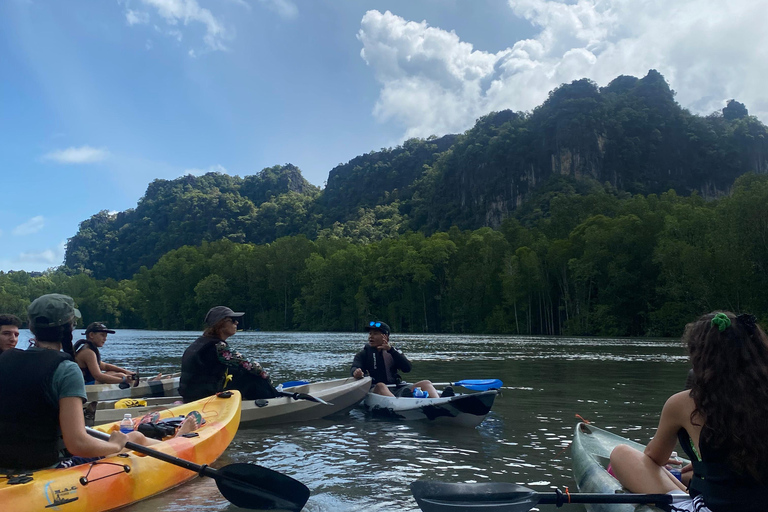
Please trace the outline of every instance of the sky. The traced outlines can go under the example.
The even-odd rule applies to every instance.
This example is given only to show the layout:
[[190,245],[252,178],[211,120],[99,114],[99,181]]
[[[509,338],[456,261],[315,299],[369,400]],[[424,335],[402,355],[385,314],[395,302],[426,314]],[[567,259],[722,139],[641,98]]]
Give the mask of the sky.
[[667,79],[681,105],[702,116],[721,109],[729,98],[743,102],[751,114],[768,124],[768,43],[767,0],[382,0],[2,0],[0,12],[0,270],[42,271],[63,263],[66,240],[76,234],[79,224],[101,210],[120,211],[135,207],[151,181],[214,171],[247,177],[273,165],[294,163],[309,182],[323,187],[330,169],[359,155],[400,144],[408,138],[464,132],[480,117],[497,110],[532,111],[558,85],[587,77],[602,87],[621,74],[641,77],[654,68]]

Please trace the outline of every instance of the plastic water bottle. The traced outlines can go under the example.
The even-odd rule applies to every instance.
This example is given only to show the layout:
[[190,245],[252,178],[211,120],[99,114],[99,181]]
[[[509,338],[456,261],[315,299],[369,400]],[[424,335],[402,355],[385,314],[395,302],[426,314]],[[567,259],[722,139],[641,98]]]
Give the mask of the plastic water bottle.
[[414,388],[413,393],[414,398],[424,398],[428,397],[428,392],[424,391],[419,387],[415,387],[417,388]]
[[[680,481],[682,481],[681,473],[682,467],[682,462],[674,464],[669,464],[665,466],[668,471],[676,478]],[[673,451],[670,458],[675,459],[678,457],[677,452]]]
[[134,428],[131,413],[126,413],[120,423],[120,431],[127,434],[134,431]]

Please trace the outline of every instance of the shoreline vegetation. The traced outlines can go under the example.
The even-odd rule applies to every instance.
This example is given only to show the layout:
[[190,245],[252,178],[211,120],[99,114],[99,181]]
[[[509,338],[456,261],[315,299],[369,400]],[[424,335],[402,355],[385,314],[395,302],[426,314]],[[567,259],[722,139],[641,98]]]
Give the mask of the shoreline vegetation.
[[73,296],[85,318],[102,320],[112,327],[194,331],[211,304],[226,304],[246,313],[244,327],[273,331],[360,331],[369,318],[385,318],[396,332],[575,335],[580,336],[678,336],[686,322],[707,310],[720,309],[752,313],[765,322],[768,303],[768,175],[747,174],[737,179],[730,196],[707,202],[696,194],[684,198],[671,191],[659,196],[619,193],[606,186],[584,194],[553,194],[547,205],[548,213],[534,220],[507,218],[498,229],[461,230],[455,227],[429,236],[412,232],[365,244],[331,236],[311,240],[301,234],[259,245],[223,240],[170,250],[151,269],[143,268],[129,280],[98,279],[62,268],[35,275],[25,272],[0,272],[0,310],[23,317],[27,304],[41,294],[57,292]]

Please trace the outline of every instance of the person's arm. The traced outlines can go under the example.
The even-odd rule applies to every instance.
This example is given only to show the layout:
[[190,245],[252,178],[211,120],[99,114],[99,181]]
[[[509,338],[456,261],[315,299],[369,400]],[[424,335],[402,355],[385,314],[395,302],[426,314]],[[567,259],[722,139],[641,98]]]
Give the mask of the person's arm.
[[649,456],[658,466],[664,466],[670,462],[670,457],[677,443],[677,433],[681,428],[685,428],[685,416],[690,414],[690,399],[688,391],[684,391],[671,396],[663,407],[658,427],[655,435],[647,445],[644,451],[645,455]]
[[220,363],[228,367],[240,367],[252,373],[260,374],[262,378],[269,378],[268,374],[258,362],[252,361],[246,358],[240,353],[231,349],[226,342],[220,342],[216,344],[217,358]]
[[393,360],[395,363],[395,368],[402,371],[406,373],[410,372],[412,367],[411,363],[401,351],[394,347],[391,347],[388,351],[393,358]]
[[76,361],[80,367],[85,366],[90,372],[96,383],[103,384],[114,384],[122,382],[125,378],[103,373],[98,362],[96,355],[92,350],[86,349],[85,348],[76,353]]
[[135,372],[134,372],[112,364],[106,363],[102,361],[101,363],[101,367],[103,371],[110,371],[118,373],[121,373],[126,375],[131,376],[135,375]]
[[365,350],[362,350],[355,354],[350,370],[350,375],[358,379],[364,378],[365,369]]
[[103,441],[88,435],[85,429],[85,423],[82,408],[82,399],[78,397],[64,397],[59,400],[59,422],[63,437],[64,443],[68,451],[73,455],[84,457],[94,457],[105,456],[116,453],[123,449],[128,437],[119,431],[112,432],[109,441]]

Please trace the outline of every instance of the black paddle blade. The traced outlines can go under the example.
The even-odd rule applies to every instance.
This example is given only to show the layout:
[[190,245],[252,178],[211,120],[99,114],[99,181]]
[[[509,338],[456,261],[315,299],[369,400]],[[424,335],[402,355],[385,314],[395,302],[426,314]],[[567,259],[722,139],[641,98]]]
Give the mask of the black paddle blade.
[[539,502],[539,495],[534,491],[525,487],[513,484],[492,482],[486,483],[452,483],[420,480],[412,482],[410,487],[413,495],[422,511],[427,512],[452,512],[475,511],[480,510],[498,512],[527,512]]
[[310,496],[310,490],[302,483],[286,475],[261,466],[245,463],[234,463],[205,474],[214,478],[221,493],[226,499],[238,507],[251,509],[300,512]]

